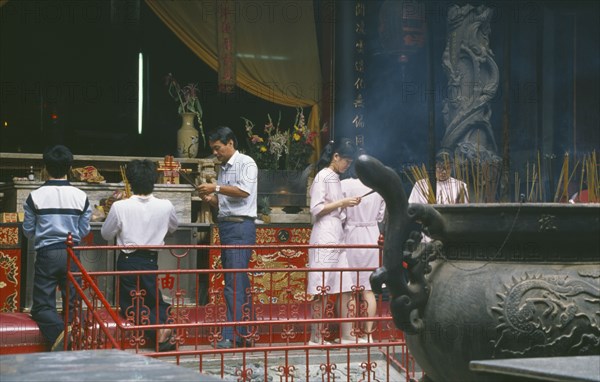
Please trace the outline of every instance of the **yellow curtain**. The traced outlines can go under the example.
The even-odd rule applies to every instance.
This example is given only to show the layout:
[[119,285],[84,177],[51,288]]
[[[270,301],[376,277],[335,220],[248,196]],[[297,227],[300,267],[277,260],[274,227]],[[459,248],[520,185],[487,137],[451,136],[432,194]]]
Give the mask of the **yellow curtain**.
[[[311,130],[320,133],[320,111],[319,106],[322,84],[312,0],[303,0],[295,2],[260,2],[244,0],[233,1],[235,7],[232,19],[235,23],[237,51],[237,85],[246,91],[271,102],[292,107],[311,107],[308,125]],[[146,0],[147,4],[158,16],[186,45],[214,70],[218,70],[217,49],[217,5],[215,0],[197,1],[174,1]],[[317,154],[321,151],[320,134],[316,134],[318,138],[315,142],[315,150]]]

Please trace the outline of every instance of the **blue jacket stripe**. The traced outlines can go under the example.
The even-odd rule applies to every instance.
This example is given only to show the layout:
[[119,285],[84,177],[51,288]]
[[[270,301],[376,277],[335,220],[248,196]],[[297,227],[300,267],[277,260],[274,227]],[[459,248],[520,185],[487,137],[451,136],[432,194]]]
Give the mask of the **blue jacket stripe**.
[[49,208],[45,209],[40,209],[37,211],[39,216],[40,215],[81,215],[84,211],[78,209],[56,208]]

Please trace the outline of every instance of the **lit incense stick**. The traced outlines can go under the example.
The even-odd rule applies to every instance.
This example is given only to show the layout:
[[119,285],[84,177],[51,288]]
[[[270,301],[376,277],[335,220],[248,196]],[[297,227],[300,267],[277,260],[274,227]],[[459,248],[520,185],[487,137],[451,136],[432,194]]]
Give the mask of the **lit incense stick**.
[[368,192],[361,196],[361,198],[363,198],[371,194],[377,192],[374,190],[372,190]]

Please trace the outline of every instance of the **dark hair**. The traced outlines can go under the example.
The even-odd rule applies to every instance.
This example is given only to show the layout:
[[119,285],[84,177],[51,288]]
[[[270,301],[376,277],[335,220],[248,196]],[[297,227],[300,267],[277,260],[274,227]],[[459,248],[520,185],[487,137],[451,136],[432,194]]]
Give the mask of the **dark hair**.
[[136,159],[131,161],[127,166],[126,171],[126,176],[134,194],[143,195],[150,195],[153,191],[155,182],[157,181],[158,175],[155,163],[147,159],[141,160]]
[[224,144],[227,144],[229,140],[232,140],[234,148],[237,149],[238,145],[238,142],[236,137],[232,130],[228,127],[224,126],[220,126],[208,133],[208,141],[211,142],[220,141]]
[[[340,175],[340,179],[358,178],[358,176],[356,172],[356,161],[353,161],[349,167],[344,173]],[[360,155],[367,154],[365,149],[363,148],[357,148],[355,155],[357,159]]]
[[435,158],[435,162],[437,163],[446,164],[450,163],[450,165],[453,161],[451,160],[453,159],[449,151],[441,151],[439,152],[438,152]]
[[73,155],[71,151],[65,146],[61,145],[56,145],[46,150],[43,154],[43,158],[46,169],[49,175],[53,178],[61,178],[65,176],[68,172],[72,165],[73,161]]
[[323,150],[317,163],[317,172],[324,168],[330,165],[334,155],[336,153],[343,158],[354,159],[356,152],[356,148],[350,139],[346,138],[342,138],[336,143],[333,141],[331,141],[327,144]]

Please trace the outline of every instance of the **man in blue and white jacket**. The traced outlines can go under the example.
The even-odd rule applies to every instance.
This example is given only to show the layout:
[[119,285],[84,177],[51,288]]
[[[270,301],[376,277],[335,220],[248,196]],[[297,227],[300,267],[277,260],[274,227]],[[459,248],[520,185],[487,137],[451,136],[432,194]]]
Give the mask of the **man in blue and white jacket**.
[[[92,210],[86,193],[68,183],[67,176],[73,161],[73,155],[67,147],[58,145],[44,151],[43,158],[49,178],[41,187],[31,192],[24,204],[24,214],[23,231],[28,240],[34,240],[36,252],[33,299],[31,314],[44,336],[52,346],[52,350],[62,350],[65,338],[63,318],[57,312],[55,299],[57,285],[61,290],[64,312],[66,308],[66,264],[67,260],[66,241],[69,231],[76,245],[89,233]],[[69,311],[72,312],[76,289],[71,285],[69,293]],[[78,271],[72,262],[72,271]]]

